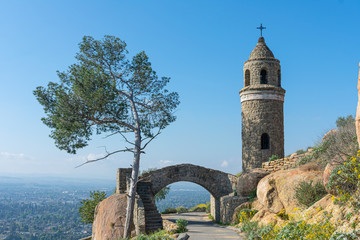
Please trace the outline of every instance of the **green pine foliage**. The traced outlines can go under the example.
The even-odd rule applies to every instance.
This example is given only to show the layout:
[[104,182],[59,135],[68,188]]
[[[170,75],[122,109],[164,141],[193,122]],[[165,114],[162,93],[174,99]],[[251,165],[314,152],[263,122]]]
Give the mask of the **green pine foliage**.
[[79,208],[79,212],[81,219],[81,221],[87,224],[92,223],[93,223],[94,219],[94,215],[95,209],[98,204],[99,203],[106,198],[106,194],[104,191],[100,191],[98,190],[96,191],[90,191],[90,195],[89,199],[84,199],[80,201],[81,206]]

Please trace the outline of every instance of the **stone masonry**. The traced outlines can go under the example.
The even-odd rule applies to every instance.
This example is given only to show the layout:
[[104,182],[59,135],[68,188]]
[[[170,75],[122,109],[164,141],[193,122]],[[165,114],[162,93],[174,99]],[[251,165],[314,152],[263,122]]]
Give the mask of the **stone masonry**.
[[276,155],[280,157],[284,157],[284,134],[283,107],[285,91],[281,86],[281,72],[280,61],[274,58],[273,54],[267,46],[263,37],[260,37],[258,43],[250,55],[249,60],[244,63],[244,88],[240,91],[242,116],[242,160],[243,172],[256,168],[260,168],[263,162],[266,162],[272,155]]
[[275,160],[262,163],[262,168],[266,171],[270,173],[275,172],[280,170],[284,170],[296,167],[301,159],[304,157],[312,155],[312,152],[310,151],[307,152],[302,154],[292,154],[291,156]]
[[[217,222],[230,222],[235,208],[242,203],[247,201],[248,197],[234,196],[234,190],[237,189],[238,179],[236,176],[216,170],[190,164],[181,164],[167,167],[146,173],[138,180],[137,187],[137,198],[134,218],[134,222],[136,233],[147,233],[155,231],[162,228],[162,221],[161,216],[158,212],[154,200],[155,194],[168,185],[177,182],[182,181],[193,182],[203,187],[208,190],[211,196],[211,214]],[[119,168],[118,173],[117,192],[128,193],[128,180],[131,175],[130,169]]]

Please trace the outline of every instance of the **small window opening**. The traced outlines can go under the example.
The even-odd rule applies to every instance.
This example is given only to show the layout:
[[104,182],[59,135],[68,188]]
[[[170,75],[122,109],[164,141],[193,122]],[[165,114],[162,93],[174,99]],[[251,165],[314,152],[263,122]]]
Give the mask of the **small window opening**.
[[245,87],[249,86],[250,84],[250,70],[246,70],[245,73]]
[[269,149],[270,147],[270,139],[268,134],[267,133],[263,133],[261,136],[261,149]]
[[278,72],[278,86],[281,87],[281,73],[279,69]]
[[267,74],[266,70],[261,70],[260,77],[260,83],[263,84],[267,84],[268,83],[267,78]]

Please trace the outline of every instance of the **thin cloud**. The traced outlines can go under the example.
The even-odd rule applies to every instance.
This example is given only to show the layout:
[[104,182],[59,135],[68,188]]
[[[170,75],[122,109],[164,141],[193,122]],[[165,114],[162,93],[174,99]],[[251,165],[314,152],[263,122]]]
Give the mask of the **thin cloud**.
[[170,165],[172,162],[173,161],[167,160],[160,160],[159,163],[161,167],[165,167]]
[[228,161],[224,160],[221,165],[221,167],[225,168],[228,167],[229,164]]
[[14,153],[4,152],[0,152],[0,157],[4,159],[16,159],[20,160],[27,159],[35,159],[34,157],[28,156],[23,153]]

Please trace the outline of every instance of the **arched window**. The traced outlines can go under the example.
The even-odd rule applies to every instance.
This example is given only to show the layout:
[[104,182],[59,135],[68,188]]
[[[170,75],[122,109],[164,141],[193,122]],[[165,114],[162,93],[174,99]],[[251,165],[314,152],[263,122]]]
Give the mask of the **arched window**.
[[279,69],[278,72],[278,86],[281,87],[281,73]]
[[268,83],[267,78],[267,74],[266,70],[261,70],[260,77],[260,83],[263,84],[267,84]]
[[250,84],[250,70],[247,69],[245,72],[245,87],[249,86]]
[[263,133],[261,136],[261,149],[269,149],[270,147],[270,138],[268,134],[267,133]]

